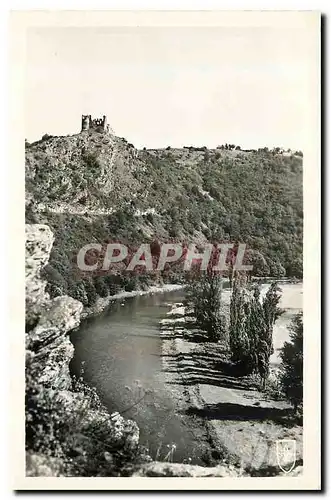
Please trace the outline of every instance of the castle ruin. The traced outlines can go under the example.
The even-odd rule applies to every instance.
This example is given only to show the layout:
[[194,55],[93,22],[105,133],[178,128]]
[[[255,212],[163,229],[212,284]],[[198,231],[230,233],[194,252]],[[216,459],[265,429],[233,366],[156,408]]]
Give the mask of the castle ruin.
[[107,125],[107,118],[104,114],[102,118],[100,118],[92,119],[91,115],[82,115],[81,128],[81,132],[90,130],[91,129],[99,131],[104,131],[108,132],[109,130],[109,125]]

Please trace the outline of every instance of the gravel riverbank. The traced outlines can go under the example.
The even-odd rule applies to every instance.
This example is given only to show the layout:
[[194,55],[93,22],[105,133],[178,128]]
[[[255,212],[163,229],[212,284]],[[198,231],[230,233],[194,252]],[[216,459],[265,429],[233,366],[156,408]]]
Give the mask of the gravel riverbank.
[[296,466],[294,474],[300,473],[303,453],[302,446],[302,427],[298,425],[291,425],[288,418],[291,412],[291,406],[285,401],[276,401],[259,391],[258,384],[253,381],[251,377],[238,377],[234,373],[226,351],[221,343],[201,342],[203,333],[196,328],[193,318],[182,304],[178,303],[172,307],[167,316],[160,324],[162,343],[162,359],[163,367],[172,395],[180,401],[181,411],[188,415],[199,418],[209,439],[211,460],[214,464],[225,463],[240,470],[265,471],[261,475],[268,471],[273,475],[281,473],[278,464],[276,452],[276,441],[280,439],[296,439]]

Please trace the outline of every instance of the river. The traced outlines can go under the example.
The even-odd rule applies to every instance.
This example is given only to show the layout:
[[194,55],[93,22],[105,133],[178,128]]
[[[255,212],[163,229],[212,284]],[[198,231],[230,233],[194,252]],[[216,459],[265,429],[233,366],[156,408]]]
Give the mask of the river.
[[[77,375],[83,373],[84,379],[91,385],[95,387],[103,402],[110,412],[118,411],[128,418],[132,418],[137,422],[140,429],[141,443],[145,445],[153,459],[164,460],[172,444],[176,445],[173,459],[177,462],[185,461],[190,458],[191,463],[204,464],[203,455],[207,451],[209,444],[202,423],[195,417],[189,417],[179,409],[178,401],[175,401],[162,373],[161,344],[159,332],[159,321],[165,317],[171,303],[183,301],[184,291],[178,291],[160,293],[129,298],[124,301],[116,301],[108,309],[98,316],[83,321],[79,329],[71,334],[71,339],[75,347],[75,355],[71,365],[72,372]],[[271,360],[272,365],[279,363],[278,351],[288,337],[288,325],[295,313],[302,309],[302,284],[285,284],[283,288],[281,307],[286,308],[286,312],[276,323],[274,333],[275,353]],[[225,297],[230,294],[225,289]]]

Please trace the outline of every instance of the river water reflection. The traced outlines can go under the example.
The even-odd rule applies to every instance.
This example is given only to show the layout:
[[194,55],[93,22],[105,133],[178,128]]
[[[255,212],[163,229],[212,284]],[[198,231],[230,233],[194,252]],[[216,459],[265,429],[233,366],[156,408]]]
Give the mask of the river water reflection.
[[[114,302],[107,311],[96,317],[83,321],[79,329],[71,334],[71,339],[75,347],[75,355],[71,365],[72,372],[78,375],[84,367],[84,378],[88,383],[96,388],[102,400],[110,412],[118,411],[137,422],[140,428],[141,442],[147,446],[154,459],[158,454],[161,459],[166,455],[169,445],[176,443],[175,461],[181,461],[190,457],[193,463],[202,464],[200,435],[195,432],[200,425],[178,411],[177,402],[173,400],[170,388],[166,383],[162,370],[161,351],[161,341],[159,333],[159,321],[165,317],[171,303],[183,301],[184,291],[177,291],[132,297],[123,301]],[[285,313],[276,323],[274,333],[275,352],[271,360],[272,364],[279,364],[278,351],[288,336],[288,326],[294,314],[302,308],[302,284],[283,285],[283,297],[280,306],[287,309]],[[229,301],[229,291],[224,290],[224,299]],[[134,404],[147,392],[141,403]],[[264,284],[263,294],[268,288]]]

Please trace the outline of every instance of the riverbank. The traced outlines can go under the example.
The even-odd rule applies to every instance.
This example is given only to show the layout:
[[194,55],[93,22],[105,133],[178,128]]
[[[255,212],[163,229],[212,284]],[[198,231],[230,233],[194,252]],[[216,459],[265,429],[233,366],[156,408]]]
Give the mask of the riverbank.
[[[97,300],[93,306],[85,306],[81,314],[81,320],[83,320],[97,315],[101,313],[112,303],[118,300],[125,300],[133,297],[159,293],[164,293],[184,289],[186,285],[184,284],[166,284],[159,286],[151,286],[145,290],[121,291],[116,294],[103,297],[98,296]],[[287,278],[282,278],[278,280],[273,277],[260,278],[256,277],[252,277],[253,281],[267,283],[271,283],[276,280],[280,284],[301,284],[300,280],[298,280]],[[223,282],[228,283],[227,278]]]
[[303,454],[303,437],[302,426],[291,423],[291,406],[285,401],[277,401],[259,390],[259,383],[251,377],[240,376],[230,362],[228,353],[222,344],[206,342],[201,331],[196,328],[194,319],[182,304],[176,304],[169,310],[167,318],[161,321],[162,355],[163,367],[173,398],[181,398],[181,412],[201,419],[210,439],[211,465],[217,465],[221,462],[242,472],[247,471],[256,475],[278,475],[281,471],[278,465],[276,450],[276,441],[280,439],[296,439],[296,467],[292,474],[300,474]]
[[98,297],[95,304],[90,307],[84,307],[84,308],[81,314],[81,320],[83,320],[97,315],[101,313],[112,303],[118,300],[123,300],[134,297],[158,293],[164,293],[178,290],[183,289],[186,285],[178,284],[165,284],[161,286],[152,286],[145,290],[122,291],[116,294],[105,297]]
[[135,421],[124,419],[120,414],[112,415],[108,413],[95,391],[81,381],[72,379],[69,366],[74,354],[74,347],[67,334],[79,326],[83,307],[82,303],[68,296],[62,296],[51,299],[45,290],[46,282],[41,279],[41,269],[47,265],[54,240],[53,234],[47,225],[26,225],[26,368],[25,393],[26,415],[25,428],[26,476],[118,476],[126,466],[150,460],[139,449],[139,429]]
[[[137,412],[141,413],[140,434],[155,430],[159,439],[160,429],[160,416],[170,416],[169,421],[165,423],[165,435],[174,437],[174,445],[181,440],[182,455],[178,461],[186,463],[172,469],[167,463],[164,467],[157,461],[153,462],[139,444],[140,432],[135,417],[129,419],[125,418],[115,410],[109,411],[101,401],[99,393],[82,381],[72,380],[69,366],[75,354],[74,347],[67,334],[77,335],[77,329],[82,319],[100,313],[112,302],[117,301],[118,309],[125,309],[119,301],[132,302],[134,297],[152,295],[181,289],[183,285],[167,285],[142,291],[124,292],[100,300],[92,310],[82,312],[83,304],[67,295],[51,299],[45,291],[46,283],[40,277],[41,270],[48,262],[54,239],[53,235],[47,225],[31,225],[27,227],[26,276],[26,310],[28,319],[26,361],[26,448],[26,476],[109,476],[137,474],[142,475],[200,475],[213,474],[213,469],[192,468],[188,465],[202,451],[204,464],[217,466],[217,475],[224,477],[243,473],[235,460],[229,460],[230,453],[212,425],[204,425],[205,415],[191,409],[203,409],[202,390],[189,380],[186,363],[192,361],[196,369],[193,353],[186,343],[199,344],[195,339],[187,339],[180,345],[169,346],[167,361],[171,369],[172,355],[178,359],[174,361],[174,369],[169,370],[167,384],[160,380],[150,401],[142,400],[141,405],[135,405]],[[146,353],[144,348],[137,349],[137,344],[132,341],[132,324],[136,329],[136,321],[128,315],[129,327],[126,339],[120,333],[117,342],[124,358],[128,358],[128,367],[135,360],[134,370],[146,374]],[[140,315],[152,321],[153,331],[146,335],[145,325],[137,337],[147,340],[143,347],[148,345],[150,358],[156,360],[148,377],[149,383],[154,383],[156,363],[160,363],[158,348],[160,343],[158,327],[154,335],[154,318],[150,317],[152,310],[147,308]],[[105,364],[96,363],[104,379],[107,368],[113,381],[117,372],[122,376],[123,371],[114,369],[113,359],[118,359],[117,352],[109,347],[108,337],[104,348],[93,330],[91,337],[105,357]],[[168,319],[170,323],[163,325],[171,331],[170,340],[180,340],[186,310],[177,308]],[[176,453],[170,455],[160,448],[159,459],[176,461]],[[144,429],[148,416],[152,414],[150,428]],[[111,319],[105,318],[108,332],[113,319],[113,310]],[[170,390],[171,395],[166,402],[163,390]],[[129,394],[132,388],[124,385],[122,393]],[[201,352],[208,357],[215,354],[211,347],[210,352]],[[93,356],[93,349],[88,349],[88,358]],[[162,446],[167,448],[170,441],[166,440]],[[159,307],[157,314],[161,316],[164,312]],[[111,405],[115,401],[110,393]],[[115,332],[118,325],[112,325]],[[128,416],[124,405],[124,415]],[[169,326],[174,319],[176,324]],[[225,463],[219,468],[222,459]],[[166,340],[163,335],[162,346]]]

